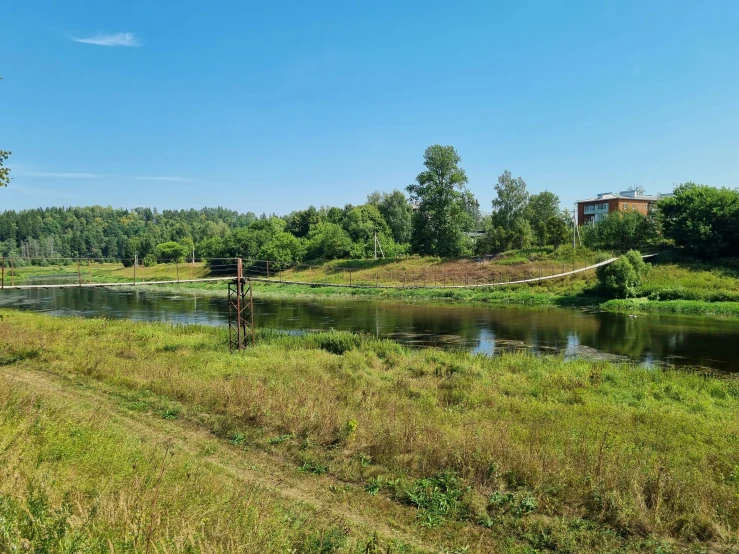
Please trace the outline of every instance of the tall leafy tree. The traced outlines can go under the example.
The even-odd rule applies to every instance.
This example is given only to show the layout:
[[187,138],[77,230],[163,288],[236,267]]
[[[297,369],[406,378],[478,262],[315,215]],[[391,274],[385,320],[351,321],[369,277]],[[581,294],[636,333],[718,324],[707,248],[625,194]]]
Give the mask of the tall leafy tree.
[[485,236],[479,240],[476,248],[479,254],[489,254],[515,248],[521,248],[529,245],[532,240],[532,230],[527,215],[529,197],[524,180],[520,177],[513,178],[511,172],[506,170],[498,179],[495,188],[497,196],[492,203],[493,212],[485,228]]
[[479,229],[482,224],[483,226],[483,215],[478,201],[470,190],[465,190],[463,194],[463,202],[465,211],[469,217],[471,222],[472,228]]
[[336,224],[327,222],[321,222],[311,230],[308,238],[307,251],[307,255],[309,259],[330,259],[343,258],[348,256],[350,252],[352,244],[350,237],[342,227]]
[[321,215],[313,205],[306,209],[306,210],[295,212],[290,216],[287,227],[287,231],[299,238],[306,237],[310,231],[311,227],[316,225],[322,220]]
[[551,244],[556,248],[568,241],[571,237],[571,232],[567,220],[560,214],[558,214],[549,218],[546,223],[546,228],[547,244]]
[[417,208],[412,218],[412,246],[415,253],[436,255],[446,257],[458,256],[465,252],[466,243],[464,234],[471,226],[471,219],[465,207],[465,193],[468,180],[464,169],[460,167],[461,158],[453,146],[434,145],[427,148],[424,154],[424,165],[426,169],[416,176],[416,183],[409,185],[407,189]]
[[558,196],[551,192],[546,191],[529,196],[526,215],[532,230],[536,244],[542,246],[551,243],[548,236],[548,228],[550,219],[559,217],[560,210],[559,206],[560,202]]
[[396,189],[391,193],[382,195],[378,203],[378,207],[380,212],[390,229],[393,240],[399,244],[404,244],[410,242],[411,236],[412,214],[412,208],[405,194],[401,191]]
[[513,178],[511,172],[507,170],[499,177],[495,189],[497,196],[492,202],[493,214],[493,218],[496,225],[506,228],[512,228],[519,219],[525,218],[529,197],[525,181],[521,177]]
[[657,204],[665,235],[674,240],[676,245],[700,257],[739,256],[739,191],[726,188],[717,188],[688,182],[677,187],[673,196],[662,200]]
[[389,235],[390,231],[388,226],[376,205],[368,204],[355,207],[347,214],[344,223],[344,229],[346,230],[353,242],[359,242],[374,241],[374,237],[375,233]]

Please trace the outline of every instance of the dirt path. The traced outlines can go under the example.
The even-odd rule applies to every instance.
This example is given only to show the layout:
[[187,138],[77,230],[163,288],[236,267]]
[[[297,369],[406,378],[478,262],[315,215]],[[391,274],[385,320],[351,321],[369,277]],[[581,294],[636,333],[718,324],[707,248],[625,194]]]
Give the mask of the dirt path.
[[[155,415],[126,409],[116,397],[116,391],[97,381],[84,379],[77,376],[72,380],[47,371],[15,365],[0,367],[0,375],[12,381],[23,384],[37,392],[63,399],[71,403],[87,403],[119,422],[140,438],[174,448],[214,466],[238,481],[267,490],[275,495],[294,502],[301,502],[313,507],[325,518],[345,527],[352,528],[355,536],[370,537],[375,531],[383,541],[398,541],[429,552],[437,552],[441,531],[425,529],[414,523],[415,510],[378,495],[370,496],[356,486],[344,492],[345,484],[329,476],[317,476],[300,473],[295,465],[267,452],[242,449],[218,438],[195,424],[179,420],[165,420]],[[486,537],[474,526],[470,526],[470,542],[479,547]],[[330,491],[331,485],[342,491],[339,495]]]

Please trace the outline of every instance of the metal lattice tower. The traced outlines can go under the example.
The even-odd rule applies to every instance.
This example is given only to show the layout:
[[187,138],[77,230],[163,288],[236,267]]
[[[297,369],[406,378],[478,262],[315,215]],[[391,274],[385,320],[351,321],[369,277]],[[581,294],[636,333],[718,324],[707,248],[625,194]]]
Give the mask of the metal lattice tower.
[[243,277],[242,259],[240,257],[237,261],[237,278],[228,284],[229,346],[231,352],[238,351],[254,345],[253,298],[251,283]]

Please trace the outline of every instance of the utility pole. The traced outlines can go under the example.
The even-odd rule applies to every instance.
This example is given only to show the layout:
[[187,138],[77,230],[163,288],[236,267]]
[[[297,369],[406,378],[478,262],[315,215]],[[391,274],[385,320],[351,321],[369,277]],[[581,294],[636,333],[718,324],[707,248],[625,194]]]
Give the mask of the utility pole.
[[374,256],[376,260],[377,258],[377,252],[378,246],[381,254],[384,260],[385,257],[384,252],[380,243],[377,237],[377,233],[375,231],[374,236],[374,248],[375,252]]
[[573,251],[576,247],[577,223],[576,208],[577,207],[573,208]]

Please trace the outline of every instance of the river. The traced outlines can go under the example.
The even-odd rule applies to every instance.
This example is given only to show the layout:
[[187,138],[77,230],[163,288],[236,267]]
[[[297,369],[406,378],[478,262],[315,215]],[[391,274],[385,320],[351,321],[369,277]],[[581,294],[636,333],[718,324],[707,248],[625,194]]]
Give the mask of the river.
[[[739,321],[706,317],[663,315],[645,315],[634,318],[623,314],[552,308],[501,308],[452,304],[431,304],[325,299],[261,299],[257,291],[255,298],[255,324],[289,331],[344,330],[390,338],[413,347],[457,348],[493,355],[505,350],[527,350],[533,352],[561,352],[566,356],[629,360],[648,366],[702,367],[724,372],[739,372]],[[57,315],[76,315],[86,317],[124,318],[140,321],[162,321],[193,324],[226,325],[227,307],[225,295],[216,297],[193,294],[175,294],[144,288],[134,289],[98,288],[42,289],[0,292],[0,307],[15,308]]]

